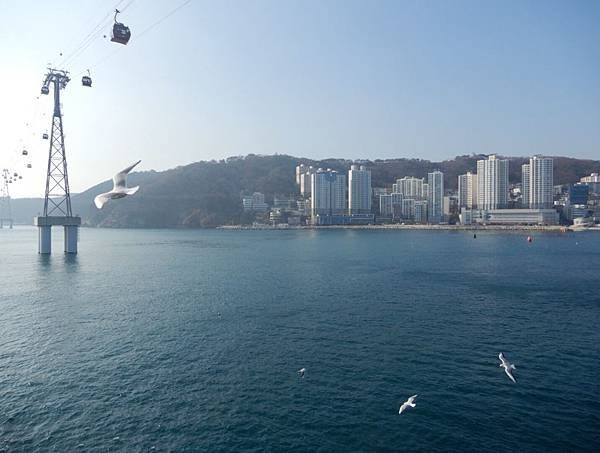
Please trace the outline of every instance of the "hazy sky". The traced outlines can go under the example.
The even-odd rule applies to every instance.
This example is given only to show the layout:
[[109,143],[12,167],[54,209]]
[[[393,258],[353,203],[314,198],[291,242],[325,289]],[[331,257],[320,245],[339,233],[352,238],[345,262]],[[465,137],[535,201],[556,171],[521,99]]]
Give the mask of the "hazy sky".
[[[600,1],[324,1],[193,1],[143,35],[139,35],[184,0],[134,0],[125,10],[120,19],[132,28],[130,45],[121,46],[101,37],[111,32],[109,18],[86,50],[65,64],[73,79],[62,93],[67,153],[72,191],[77,192],[105,179],[137,159],[143,159],[139,168],[160,170],[196,161],[252,153],[283,153],[314,158],[338,157],[359,158],[418,157],[439,160],[467,153],[499,153],[507,155],[550,154],[600,159]],[[38,96],[47,63],[60,64],[113,8],[117,0],[60,0],[46,1],[0,0],[0,125],[0,167],[21,168],[26,178],[13,188],[13,196],[43,196],[48,142],[40,140],[51,121],[51,96]],[[90,67],[94,88],[81,87],[81,74]],[[25,161],[19,154],[24,145],[30,151],[33,170],[25,171]]]

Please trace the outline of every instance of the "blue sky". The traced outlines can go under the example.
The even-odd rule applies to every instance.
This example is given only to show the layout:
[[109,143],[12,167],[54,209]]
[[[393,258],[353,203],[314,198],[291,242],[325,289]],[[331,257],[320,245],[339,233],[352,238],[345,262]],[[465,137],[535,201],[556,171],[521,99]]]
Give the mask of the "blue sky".
[[[129,46],[115,45],[101,35],[110,33],[109,21],[95,36],[89,48],[64,66],[74,77],[63,94],[65,134],[72,191],[77,192],[107,178],[136,159],[143,159],[139,168],[160,170],[196,161],[252,153],[282,153],[314,158],[338,157],[361,158],[419,157],[436,161],[467,153],[499,153],[507,155],[548,154],[600,159],[600,2],[590,1],[252,1],[193,1],[142,36],[138,35],[184,0],[124,0],[121,19],[133,29]],[[18,150],[28,147],[34,167],[13,190],[13,196],[39,196],[43,194],[48,144],[39,137],[50,126],[50,97],[37,98],[47,63],[57,64],[80,44],[82,40],[113,8],[118,0],[40,1],[0,0],[0,80],[1,113],[0,166],[25,167]],[[92,90],[81,86],[80,77],[90,67],[94,83]]]

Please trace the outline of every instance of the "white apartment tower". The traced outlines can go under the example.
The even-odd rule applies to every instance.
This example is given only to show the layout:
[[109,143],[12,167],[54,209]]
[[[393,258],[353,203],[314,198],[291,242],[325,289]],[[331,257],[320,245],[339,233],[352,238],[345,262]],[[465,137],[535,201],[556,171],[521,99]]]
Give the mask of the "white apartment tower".
[[317,215],[323,215],[344,214],[346,203],[346,177],[330,169],[325,170],[319,169],[311,175],[311,214],[314,218]]
[[470,172],[463,175],[459,175],[458,180],[458,200],[459,208],[473,209],[477,207],[477,175]]
[[530,204],[530,183],[531,185],[530,176],[530,164],[522,164],[522,183],[521,187],[522,203],[522,208],[528,208]]
[[[530,157],[528,168],[528,177],[529,181],[528,188],[528,195],[527,199],[530,209],[551,209],[553,206],[553,159],[548,157],[536,156]],[[525,176],[525,171],[522,175]]]
[[307,169],[307,168],[304,164],[300,164],[296,166],[295,172],[296,184],[300,186],[301,182],[300,178],[302,174],[304,174]]
[[435,172],[428,173],[428,200],[427,198],[428,218],[430,223],[440,223],[443,219],[443,209],[444,187],[444,176],[442,172],[436,170]]
[[372,196],[371,183],[371,172],[364,167],[365,166],[352,165],[348,175],[348,206],[350,215],[357,214],[370,213],[371,211]]
[[477,178],[478,182],[477,197],[477,207],[480,209],[489,210],[502,209],[507,207],[508,203],[508,170],[509,160],[497,159],[496,155],[491,155],[485,160],[479,160],[477,163]]
[[427,197],[427,188],[426,184],[422,178],[409,177],[405,177],[396,181],[396,193],[400,193],[405,197],[409,197],[415,199],[422,199]]
[[300,182],[300,191],[303,196],[306,197],[310,196],[311,192],[311,175],[315,172],[314,167],[310,166],[305,169],[305,173],[300,174],[299,178]]

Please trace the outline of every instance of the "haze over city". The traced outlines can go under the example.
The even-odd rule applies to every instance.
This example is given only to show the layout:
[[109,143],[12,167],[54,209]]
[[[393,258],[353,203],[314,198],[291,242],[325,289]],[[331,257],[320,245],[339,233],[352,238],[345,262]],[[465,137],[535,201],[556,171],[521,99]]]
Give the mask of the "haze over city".
[[[250,153],[265,154],[282,153],[311,158],[340,157],[365,159],[407,157],[441,160],[460,154],[478,153],[527,156],[538,153],[596,159],[600,150],[600,33],[598,26],[600,4],[592,2],[385,2],[331,1],[276,2],[192,1],[160,23],[155,23],[177,5],[169,1],[131,2],[120,17],[139,34],[126,49],[115,48],[101,35],[64,65],[74,79],[63,94],[67,156],[73,193],[87,189],[130,162],[123,155],[144,155],[139,170],[161,170],[193,162]],[[30,148],[33,167],[22,183],[13,188],[12,197],[43,196],[48,145],[38,138],[50,126],[51,100],[45,96],[36,101],[48,62],[57,65],[69,55],[113,3],[99,0],[43,2],[2,1],[3,26],[0,30],[1,86],[3,133],[0,142],[2,161],[14,161],[22,146]],[[95,85],[85,90],[77,81],[89,67]]]

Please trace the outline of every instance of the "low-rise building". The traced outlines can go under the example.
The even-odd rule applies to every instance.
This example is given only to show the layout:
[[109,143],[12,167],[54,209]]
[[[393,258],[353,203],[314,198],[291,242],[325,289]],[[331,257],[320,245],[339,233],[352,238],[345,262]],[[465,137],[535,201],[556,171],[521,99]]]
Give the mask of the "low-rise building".
[[478,209],[474,210],[462,209],[460,216],[461,223],[465,225],[476,224],[505,225],[559,225],[559,215],[557,211],[553,209],[504,209],[482,210]]
[[265,195],[259,192],[255,192],[250,196],[244,196],[242,199],[243,210],[247,212],[253,211],[258,212],[266,212],[269,208],[268,204],[265,203]]

